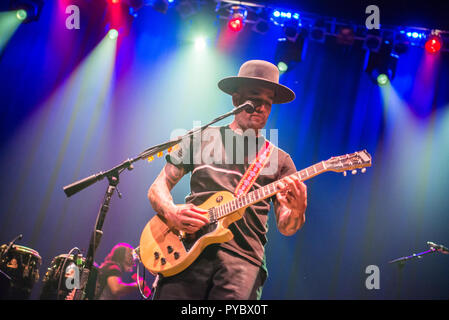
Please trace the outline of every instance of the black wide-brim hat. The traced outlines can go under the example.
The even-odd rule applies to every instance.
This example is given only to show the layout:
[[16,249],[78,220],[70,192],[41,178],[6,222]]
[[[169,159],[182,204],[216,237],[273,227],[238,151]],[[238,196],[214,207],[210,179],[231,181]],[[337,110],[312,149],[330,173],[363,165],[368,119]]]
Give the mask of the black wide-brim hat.
[[226,93],[231,95],[237,92],[239,88],[244,87],[262,86],[273,90],[275,94],[273,101],[273,104],[281,104],[290,102],[295,99],[295,93],[286,86],[279,84],[279,70],[275,65],[269,62],[261,60],[251,60],[244,63],[240,68],[238,76],[225,78],[218,82],[218,87]]

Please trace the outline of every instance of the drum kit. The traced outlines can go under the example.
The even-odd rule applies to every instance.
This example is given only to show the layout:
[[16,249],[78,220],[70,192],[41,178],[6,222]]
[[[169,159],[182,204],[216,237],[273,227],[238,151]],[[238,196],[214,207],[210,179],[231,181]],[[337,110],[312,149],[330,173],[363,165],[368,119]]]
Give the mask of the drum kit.
[[34,285],[39,279],[39,270],[42,260],[38,252],[25,246],[15,245],[10,246],[5,244],[0,247],[0,270],[1,284],[0,297],[4,299],[28,299]]
[[[39,272],[42,262],[42,258],[36,250],[20,245],[14,244],[15,240],[7,244],[0,245],[0,300],[22,300],[29,299],[34,286],[40,279]],[[71,291],[67,286],[68,281],[73,281],[75,272],[79,272],[84,267],[85,259],[81,253],[74,255],[69,253],[56,256],[52,261],[45,274],[42,280],[43,286],[40,297],[41,300],[64,300]]]

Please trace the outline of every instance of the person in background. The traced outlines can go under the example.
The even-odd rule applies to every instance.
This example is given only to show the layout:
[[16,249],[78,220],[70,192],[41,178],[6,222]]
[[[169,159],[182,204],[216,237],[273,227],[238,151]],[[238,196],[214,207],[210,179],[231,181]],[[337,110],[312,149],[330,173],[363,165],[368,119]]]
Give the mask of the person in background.
[[[114,246],[103,262],[99,267],[96,286],[95,300],[118,300],[127,295],[138,290],[138,280],[143,288],[143,293],[148,298],[151,294],[151,290],[137,274],[133,274],[132,278],[135,282],[128,283],[123,281],[123,275],[128,272],[132,272],[135,265],[133,254],[134,247],[126,243],[119,243]],[[64,300],[73,300],[75,295],[75,290],[72,290]]]
[[127,283],[122,280],[123,274],[127,272],[132,272],[135,265],[133,257],[133,252],[134,248],[130,245],[125,243],[120,243],[113,247],[113,248],[99,268],[99,272],[97,282],[97,290],[96,295],[98,300],[117,300],[126,295],[138,290],[138,279],[141,283],[145,296],[149,296],[151,294],[151,290],[145,285],[140,277],[136,273],[131,277],[135,282]]

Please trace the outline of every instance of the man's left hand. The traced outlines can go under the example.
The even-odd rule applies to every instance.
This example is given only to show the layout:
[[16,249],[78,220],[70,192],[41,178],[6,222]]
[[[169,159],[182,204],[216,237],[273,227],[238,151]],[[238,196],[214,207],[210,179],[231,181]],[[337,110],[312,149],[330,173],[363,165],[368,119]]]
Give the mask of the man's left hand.
[[307,206],[307,186],[297,177],[293,177],[289,176],[284,178],[276,185],[277,189],[281,191],[276,195],[278,200],[281,205],[293,211],[303,213]]

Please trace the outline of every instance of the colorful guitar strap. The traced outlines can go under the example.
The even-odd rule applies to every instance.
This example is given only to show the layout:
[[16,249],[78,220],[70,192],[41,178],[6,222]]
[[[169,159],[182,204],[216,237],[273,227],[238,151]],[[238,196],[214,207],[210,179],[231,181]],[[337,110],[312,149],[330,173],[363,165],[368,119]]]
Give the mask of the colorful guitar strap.
[[234,192],[235,196],[239,197],[240,196],[246,194],[250,189],[258,177],[263,168],[266,164],[271,154],[275,147],[267,140],[265,144],[261,149],[252,163],[247,170],[238,184]]

